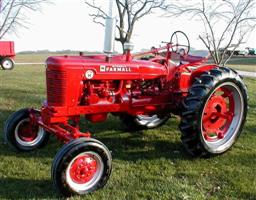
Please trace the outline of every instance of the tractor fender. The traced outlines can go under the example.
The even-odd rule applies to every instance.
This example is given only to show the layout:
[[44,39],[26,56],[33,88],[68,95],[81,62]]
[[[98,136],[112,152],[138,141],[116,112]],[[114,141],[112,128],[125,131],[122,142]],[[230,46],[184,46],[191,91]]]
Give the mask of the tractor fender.
[[179,89],[184,92],[188,91],[188,90],[191,86],[196,78],[200,76],[201,74],[211,70],[212,69],[218,67],[217,65],[210,65],[192,66],[186,65],[181,68],[179,74]]

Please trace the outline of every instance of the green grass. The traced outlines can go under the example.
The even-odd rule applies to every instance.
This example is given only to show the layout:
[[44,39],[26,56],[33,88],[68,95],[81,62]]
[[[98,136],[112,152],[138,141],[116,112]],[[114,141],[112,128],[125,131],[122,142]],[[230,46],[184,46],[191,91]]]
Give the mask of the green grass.
[[227,64],[227,66],[232,68],[236,70],[247,71],[252,72],[256,72],[256,65],[241,65]]
[[35,55],[27,54],[18,54],[15,58],[15,62],[18,63],[28,63],[32,62],[31,59],[31,57],[33,57],[32,61],[36,63],[38,62],[42,63],[46,60],[49,55],[50,54],[33,54]]
[[252,56],[248,57],[238,56],[240,57],[233,57],[228,61],[229,62],[225,65],[228,66],[236,70],[248,71],[252,72],[256,72],[256,56]]
[[232,68],[238,70],[247,71],[256,72],[256,58],[255,56],[253,57],[237,57],[231,58],[227,64],[227,66],[231,67]]
[[[15,62],[18,63],[44,63],[49,56],[56,55],[54,56],[63,55],[68,55],[66,54],[61,54],[57,53],[53,54],[46,54],[48,53],[43,54],[39,54],[35,53],[36,54],[18,54],[15,58]],[[67,54],[70,55],[75,55],[73,54]],[[75,54],[78,55],[78,54],[79,53]]]
[[[157,129],[134,133],[124,132],[119,120],[111,116],[108,121],[98,124],[87,124],[83,129],[89,128],[95,137],[107,145],[112,152],[113,160],[113,172],[106,186],[102,189],[92,194],[81,197],[75,197],[71,199],[125,199],[129,200],[140,199],[215,199],[256,199],[256,178],[255,174],[256,158],[256,124],[255,120],[256,112],[256,80],[247,78],[245,81],[249,89],[250,99],[249,103],[250,107],[246,125],[240,138],[231,151],[219,156],[208,159],[194,159],[187,155],[180,142],[180,134],[178,128],[178,119],[174,118],[170,119],[167,124]],[[52,160],[62,145],[53,137],[45,148],[29,153],[17,153],[4,144],[2,134],[0,135],[0,199],[57,199],[58,195],[52,185],[50,174]],[[3,132],[4,122],[11,113],[23,107],[39,107],[45,96],[45,86],[44,67],[35,66],[25,67],[16,67],[14,71],[6,71],[0,70],[0,133]]]
[[[26,54],[17,54],[15,58],[15,62],[18,63],[44,63],[46,59],[50,56],[67,55],[79,55],[79,52],[67,52],[59,53],[55,52],[53,53],[42,53]],[[86,54],[96,54],[93,52],[83,52]]]
[[247,56],[245,57],[241,56],[239,57],[232,57],[228,62],[228,64],[243,65],[252,65],[256,66],[256,57],[254,56]]

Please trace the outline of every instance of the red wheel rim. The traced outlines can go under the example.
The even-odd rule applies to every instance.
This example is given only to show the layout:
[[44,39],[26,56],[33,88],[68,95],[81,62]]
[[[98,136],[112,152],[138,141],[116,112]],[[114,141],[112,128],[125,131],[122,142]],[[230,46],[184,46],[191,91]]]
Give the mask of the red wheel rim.
[[45,134],[43,128],[42,128],[38,126],[32,126],[29,118],[27,118],[22,120],[16,125],[15,132],[14,134],[16,142],[20,145],[24,147],[32,147],[39,144],[42,140]]
[[223,86],[214,91],[214,92],[210,97],[207,102],[204,109],[203,114],[202,120],[203,134],[204,139],[209,142],[214,142],[223,139],[228,131],[234,117],[235,113],[235,104],[234,99],[233,92],[230,88]]
[[104,164],[100,155],[97,153],[93,151],[87,151],[79,154],[71,160],[66,170],[66,182],[69,186],[73,190],[82,194],[86,193],[97,184],[102,177],[102,176],[104,172]]
[[23,141],[26,142],[31,142],[35,140],[37,138],[38,134],[38,127],[33,128],[30,124],[29,121],[23,121],[23,123],[21,123],[18,127],[17,133],[19,138]]
[[93,155],[89,154],[84,154],[82,155],[77,157],[73,162],[69,170],[70,176],[72,180],[73,181],[78,184],[84,184],[90,182],[94,177],[97,173],[98,164],[96,159],[95,159]]

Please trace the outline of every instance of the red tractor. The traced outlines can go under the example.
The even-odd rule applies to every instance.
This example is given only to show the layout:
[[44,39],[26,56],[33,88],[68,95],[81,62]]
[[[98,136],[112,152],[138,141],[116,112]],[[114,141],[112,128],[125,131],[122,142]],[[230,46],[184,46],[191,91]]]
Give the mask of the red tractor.
[[[32,151],[45,145],[50,135],[54,135],[66,144],[59,150],[52,164],[52,178],[55,186],[62,195],[67,196],[92,192],[104,186],[110,177],[112,165],[111,153],[105,145],[99,141],[91,138],[89,132],[84,133],[80,132],[79,123],[81,116],[94,123],[105,121],[109,113],[117,116],[129,128],[133,130],[156,128],[165,123],[171,115],[180,115],[180,122],[181,140],[188,153],[194,156],[205,156],[221,154],[227,151],[235,143],[241,132],[246,119],[247,109],[247,89],[240,76],[234,70],[212,64],[202,64],[208,58],[189,55],[190,46],[187,37],[183,32],[177,31],[172,36],[170,42],[159,48],[152,48],[151,51],[132,55],[128,45],[126,55],[93,55],[65,56],[49,57],[46,62],[47,99],[40,110],[32,109],[22,109],[12,114],[6,121],[4,131],[5,139],[9,145],[20,151]],[[182,44],[178,42],[180,37],[186,38],[186,43]]]
[[14,62],[13,60],[15,56],[14,43],[13,41],[0,41],[0,64],[2,68],[2,69],[6,70],[10,70],[14,68]]

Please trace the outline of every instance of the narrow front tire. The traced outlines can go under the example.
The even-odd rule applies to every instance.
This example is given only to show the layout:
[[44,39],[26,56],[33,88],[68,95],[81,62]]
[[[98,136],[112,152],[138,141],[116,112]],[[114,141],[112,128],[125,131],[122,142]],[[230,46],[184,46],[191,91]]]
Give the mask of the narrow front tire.
[[107,182],[111,173],[112,165],[112,158],[110,153],[106,146],[100,142],[94,139],[86,138],[82,138],[71,141],[69,144],[64,145],[56,155],[52,165],[52,179],[55,187],[59,192],[62,196],[69,197],[75,195],[81,195],[89,193],[95,191],[104,186]]
[[29,112],[30,114],[29,109],[22,109],[18,111],[17,111],[10,115],[6,122],[5,123],[4,132],[4,136],[5,142],[15,149],[19,151],[24,151],[22,152],[31,151],[42,147],[45,146],[48,141],[49,137],[49,133],[46,132],[43,128],[38,125],[32,125],[30,121]]

